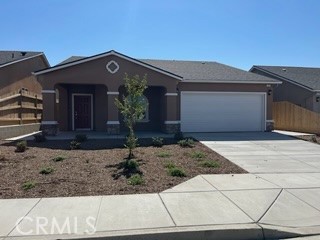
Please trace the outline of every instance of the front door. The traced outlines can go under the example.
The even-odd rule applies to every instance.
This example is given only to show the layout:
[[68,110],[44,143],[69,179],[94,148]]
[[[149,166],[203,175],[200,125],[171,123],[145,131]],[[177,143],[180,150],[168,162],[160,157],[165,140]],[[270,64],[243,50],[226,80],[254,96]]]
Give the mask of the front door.
[[73,117],[74,121],[74,130],[91,130],[92,128],[92,95],[74,95],[73,103],[74,105]]

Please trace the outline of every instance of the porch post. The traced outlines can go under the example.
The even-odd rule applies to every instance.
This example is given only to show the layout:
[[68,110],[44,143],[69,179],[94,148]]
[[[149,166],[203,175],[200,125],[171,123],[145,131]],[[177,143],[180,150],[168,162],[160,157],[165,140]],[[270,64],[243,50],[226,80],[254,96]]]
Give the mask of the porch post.
[[58,131],[58,122],[56,121],[55,110],[56,98],[56,94],[55,90],[42,90],[43,106],[41,129],[45,135],[56,135]]
[[164,132],[169,134],[176,133],[180,131],[180,120],[178,108],[179,98],[179,96],[177,92],[169,92],[165,93],[165,107],[166,107],[165,111],[166,115],[164,123]]
[[115,99],[119,96],[119,92],[115,91],[109,91],[107,92],[108,98],[108,119],[106,125],[107,123],[107,133],[111,135],[112,134],[119,134],[120,132],[120,128],[119,115],[118,110],[115,104]]

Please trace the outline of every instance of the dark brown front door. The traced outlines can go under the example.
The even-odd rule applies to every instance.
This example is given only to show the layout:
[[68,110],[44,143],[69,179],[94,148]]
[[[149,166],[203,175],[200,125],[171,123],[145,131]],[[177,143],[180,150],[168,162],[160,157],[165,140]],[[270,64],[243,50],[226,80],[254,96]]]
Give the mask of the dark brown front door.
[[74,128],[75,130],[80,129],[86,129],[90,130],[91,128],[91,123],[92,119],[91,118],[92,114],[91,103],[92,100],[90,95],[74,95]]

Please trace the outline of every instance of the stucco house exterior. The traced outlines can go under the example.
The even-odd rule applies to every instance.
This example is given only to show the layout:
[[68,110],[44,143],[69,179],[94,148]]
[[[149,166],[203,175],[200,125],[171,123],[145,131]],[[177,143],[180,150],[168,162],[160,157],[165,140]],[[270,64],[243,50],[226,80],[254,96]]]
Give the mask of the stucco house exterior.
[[254,66],[250,69],[250,73],[251,72],[282,81],[282,85],[275,85],[274,90],[274,102],[283,101],[288,101],[312,111],[320,113],[320,68],[299,67],[279,66]]
[[43,52],[17,51],[0,51],[0,96],[4,95],[22,88],[26,89],[33,92],[41,94],[42,89],[40,84],[32,74],[33,71],[36,71],[41,69],[50,67],[50,66]]
[[49,134],[56,134],[58,130],[63,131],[84,130],[105,131],[109,134],[117,134],[126,129],[121,116],[115,105],[115,99],[124,94],[124,76],[126,72],[131,77],[137,74],[142,77],[147,74],[148,87],[144,95],[145,99],[149,104],[145,117],[135,128],[139,131],[162,131],[168,133],[181,132],[219,132],[242,131],[267,131],[272,129],[272,85],[282,82],[215,62],[164,60],[136,59],[112,50],[107,52],[89,57],[72,57],[53,67],[34,72],[43,89],[43,116],[42,129]]

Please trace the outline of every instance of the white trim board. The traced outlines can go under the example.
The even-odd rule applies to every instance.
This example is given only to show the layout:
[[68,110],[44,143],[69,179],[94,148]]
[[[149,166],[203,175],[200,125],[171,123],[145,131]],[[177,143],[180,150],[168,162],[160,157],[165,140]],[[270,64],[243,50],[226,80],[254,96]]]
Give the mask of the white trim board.
[[54,90],[42,90],[41,93],[48,93],[53,94],[57,92]]
[[229,81],[215,80],[184,80],[181,82],[186,83],[214,83],[231,84],[273,84],[273,85],[277,84],[281,84],[283,82],[272,82],[254,81],[239,81],[227,80]]
[[[79,93],[73,93],[71,98],[72,110],[72,129],[73,131],[78,130],[93,130],[93,111],[94,113],[93,108],[93,94]],[[74,119],[75,121],[74,116],[74,96],[90,96],[91,98],[91,128],[79,129],[75,129],[74,122],[75,124]]]
[[152,66],[150,65],[135,59],[124,55],[114,51],[115,50],[111,50],[111,51],[101,54],[90,57],[87,57],[81,60],[77,60],[77,61],[60,65],[47,69],[41,70],[33,73],[35,76],[50,72],[69,67],[76,65],[94,60],[105,57],[113,55],[126,60],[145,67],[155,71],[169,76],[182,81],[182,77],[168,72]]

